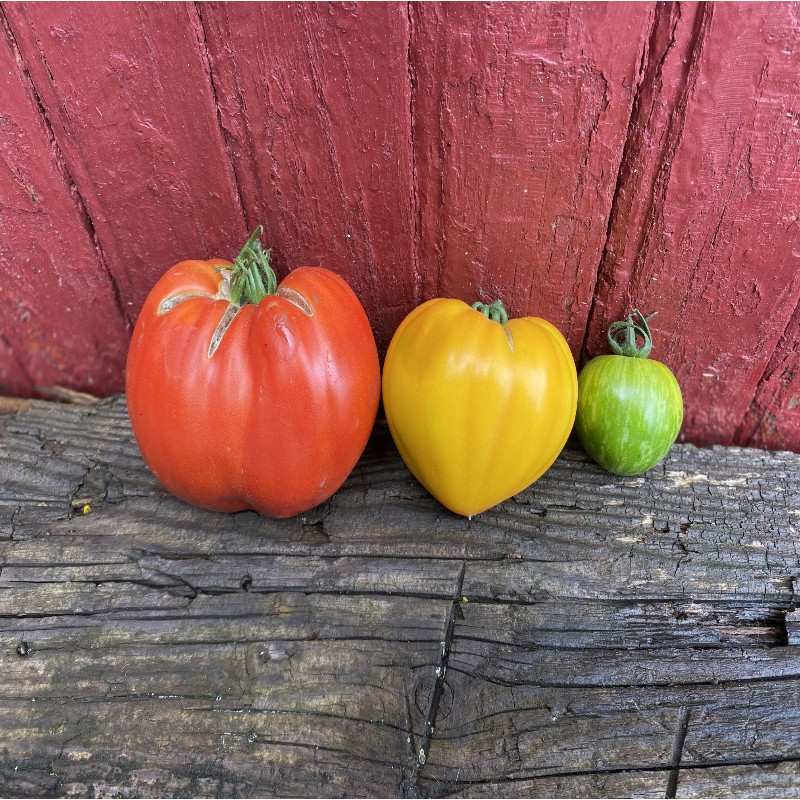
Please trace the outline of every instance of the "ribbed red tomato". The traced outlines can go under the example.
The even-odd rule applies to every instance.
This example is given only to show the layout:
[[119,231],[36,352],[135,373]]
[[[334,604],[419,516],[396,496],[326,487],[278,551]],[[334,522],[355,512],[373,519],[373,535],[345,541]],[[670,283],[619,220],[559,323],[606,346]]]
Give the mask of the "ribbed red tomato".
[[380,369],[373,332],[358,298],[346,282],[332,271],[317,267],[295,268],[279,286],[258,239],[260,227],[247,243],[234,264],[220,259],[184,261],[174,266],[159,280],[144,304],[134,330],[127,363],[126,390],[133,431],[148,466],[169,491],[189,503],[220,511],[254,510],[272,517],[286,517],[301,513],[329,498],[343,483],[363,451],[374,423],[380,395]]

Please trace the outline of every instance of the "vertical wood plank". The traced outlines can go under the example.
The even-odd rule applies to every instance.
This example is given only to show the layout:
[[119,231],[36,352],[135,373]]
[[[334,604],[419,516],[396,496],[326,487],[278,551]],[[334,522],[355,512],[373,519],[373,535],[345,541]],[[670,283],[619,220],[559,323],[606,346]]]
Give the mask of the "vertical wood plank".
[[101,395],[121,390],[128,333],[113,285],[96,251],[83,209],[76,199],[30,81],[16,51],[0,20],[0,232],[0,393],[27,396],[39,386],[63,385]]
[[[735,443],[772,450],[783,449],[800,452],[800,306],[798,306],[777,346],[757,387],[755,395],[734,438]],[[796,247],[800,252],[800,238],[794,228],[790,227],[795,237]]]
[[324,265],[347,278],[364,304],[382,352],[403,316],[416,304],[418,278],[415,260],[412,202],[410,95],[408,72],[408,18],[405,3],[235,4],[215,3],[202,6],[202,19],[207,34],[222,123],[226,131],[248,221],[264,223],[279,274],[305,263]]
[[241,206],[218,121],[202,30],[193,3],[115,3],[105,4],[57,3],[5,4],[10,27],[19,46],[75,191],[85,205],[105,263],[119,294],[121,306],[129,322],[134,320],[147,293],[159,276],[175,261],[190,257],[234,256],[246,236]]
[[697,443],[732,443],[744,419],[769,360],[800,301],[798,233],[791,210],[800,207],[800,121],[798,60],[800,17],[797,7],[789,4],[680,4],[661,4],[654,22],[625,157],[584,357],[604,351],[604,328],[636,306],[645,312],[660,311],[653,323],[656,341],[653,355],[673,367],[684,391],[686,411],[682,438]]
[[606,234],[618,167],[622,156],[635,79],[652,8],[651,4],[498,3],[419,3],[412,6],[413,33],[411,55],[415,87],[413,120],[419,215],[420,260],[424,296],[447,295],[467,300],[501,298],[514,316],[530,314],[546,317],[564,332],[575,354],[580,348]]

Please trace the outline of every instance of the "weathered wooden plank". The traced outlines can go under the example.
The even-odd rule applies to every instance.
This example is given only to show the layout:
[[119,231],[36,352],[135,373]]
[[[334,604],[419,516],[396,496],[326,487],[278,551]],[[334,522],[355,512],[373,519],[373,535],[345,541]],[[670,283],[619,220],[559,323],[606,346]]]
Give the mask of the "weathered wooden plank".
[[[394,796],[400,772],[407,760],[406,733],[384,723],[343,718],[335,710],[336,698],[331,696],[331,709],[320,713],[279,711],[243,710],[236,701],[232,710],[211,698],[157,696],[136,698],[131,701],[99,698],[82,708],[73,703],[52,713],[35,711],[13,703],[0,714],[11,743],[3,759],[12,791],[28,782],[45,786],[47,795],[84,794],[98,787],[127,796],[317,796],[316,787],[326,796],[348,796],[348,787],[369,784],[376,795]],[[24,761],[22,743],[33,740],[41,755],[38,761]],[[360,691],[365,703],[377,700]],[[91,724],[86,719],[86,706],[91,707]],[[55,744],[44,748],[36,739]]]
[[661,770],[655,770],[646,773],[622,771],[617,773],[590,772],[574,775],[547,776],[516,781],[488,782],[476,782],[459,786],[457,791],[447,795],[468,798],[607,798],[611,797],[662,798],[669,773]]
[[[629,687],[573,687],[564,668],[556,668],[549,679],[555,686],[548,687],[533,664],[511,680],[506,672],[501,683],[488,667],[477,680],[454,653],[448,672],[448,684],[452,692],[452,706],[437,719],[437,737],[426,762],[425,781],[453,785],[527,779],[538,774],[556,775],[626,771],[647,768],[670,769],[684,708],[690,710],[680,762],[685,767],[723,765],[740,762],[785,763],[796,761],[800,721],[800,680],[736,682],[700,685],[696,677],[687,685],[675,684],[652,688],[638,683],[634,697]],[[642,658],[641,670],[657,665],[659,655]],[[796,783],[786,785],[796,795],[800,790]],[[471,698],[470,703],[458,702],[462,696]]]
[[[169,499],[146,469],[129,432],[124,402],[65,409],[57,431],[52,429],[50,406],[33,404],[21,429],[14,417],[7,421],[3,455],[10,473],[8,492],[0,504],[11,515],[24,503],[29,519],[53,522],[43,557],[53,563],[71,548],[80,555],[81,543],[92,541],[95,552],[119,561],[116,543],[125,540],[143,555],[167,554],[163,562],[175,571],[195,569],[192,561],[169,561],[170,552],[214,556],[222,563],[231,553],[317,556],[323,546],[326,557],[386,556],[401,566],[403,556],[472,564],[464,586],[467,597],[494,598],[493,585],[504,587],[503,600],[544,600],[551,596],[635,601],[649,598],[733,602],[742,597],[780,605],[793,597],[792,579],[798,563],[795,510],[800,504],[797,487],[787,480],[797,457],[791,454],[742,449],[675,448],[666,461],[643,476],[618,479],[590,462],[582,450],[567,448],[544,478],[507,503],[470,521],[444,512],[412,479],[398,459],[384,425],[342,491],[321,508],[290,521],[268,521],[251,513],[236,515],[230,530],[208,532],[219,517]],[[75,545],[74,535],[84,503],[73,508],[72,501],[80,494],[96,511],[105,503],[115,506],[115,516],[97,515]],[[24,553],[23,515],[16,514],[15,536]],[[87,475],[99,479],[98,489],[86,489]],[[153,530],[140,531],[136,520],[147,521]],[[122,501],[136,499],[136,509]]]
[[[786,611],[778,604],[706,602],[687,599],[670,601],[664,598],[623,600],[606,600],[577,598],[498,603],[481,602],[475,597],[471,600],[465,599],[459,626],[462,635],[479,639],[483,631],[493,629],[495,642],[524,644],[533,648],[577,649],[600,649],[613,651],[609,659],[624,660],[621,651],[626,648],[649,649],[705,647],[728,653],[737,645],[751,647],[760,643],[768,648],[787,644]],[[678,652],[674,658],[678,660],[686,656]],[[775,664],[769,664],[766,671],[776,669]]]
[[414,155],[420,211],[419,235],[424,297],[442,294],[471,301],[501,298],[515,317],[533,313],[552,321],[566,336],[576,355],[580,349],[605,239],[618,167],[623,153],[639,59],[646,41],[650,4],[491,3],[487,4],[412,3],[411,69],[414,81]]
[[[753,4],[659,3],[645,57],[614,205],[614,211],[583,357],[607,351],[603,334],[609,324],[637,306],[647,313],[656,310],[654,356],[672,366],[684,390],[686,411],[682,437],[696,443],[770,443],[773,448],[783,446],[773,437],[751,438],[764,417],[784,409],[763,406],[771,388],[758,389],[771,355],[778,348],[772,368],[794,352],[792,335],[784,338],[800,301],[798,230],[794,212],[800,200],[797,166],[800,155],[797,46],[798,8],[788,4]],[[789,437],[798,418],[784,415],[783,429]],[[744,428],[750,404],[759,395]]]
[[[790,682],[800,677],[800,649],[789,646],[759,647],[758,640],[733,643],[715,642],[707,645],[700,641],[645,641],[639,646],[620,647],[612,630],[607,643],[599,639],[588,644],[578,639],[571,641],[568,634],[570,622],[563,623],[561,640],[534,632],[522,629],[518,623],[502,629],[502,645],[485,637],[486,628],[478,632],[468,614],[467,621],[458,625],[457,638],[451,650],[450,667],[479,680],[508,687],[523,684],[555,689],[566,687],[578,689],[648,687],[655,691],[664,687],[689,687],[693,685],[734,685],[738,681],[750,683],[776,681]],[[592,651],[592,659],[587,659],[586,650]],[[555,616],[548,623],[554,625]]]
[[[234,593],[177,597],[174,605],[139,606],[128,609],[105,608],[92,614],[64,615],[59,619],[26,613],[26,606],[19,607],[19,613],[6,620],[8,644],[29,636],[40,650],[57,650],[71,644],[77,652],[90,654],[92,642],[98,642],[105,647],[138,646],[164,649],[169,646],[225,644],[235,640],[242,644],[276,641],[284,643],[284,649],[293,641],[303,642],[321,639],[331,642],[351,640],[409,642],[421,636],[433,640],[442,633],[442,602],[430,597],[428,603],[420,603],[416,597],[294,592],[257,593],[241,590]],[[8,672],[23,681],[25,673],[23,665]],[[141,592],[136,586],[129,586],[127,592]]]
[[[51,3],[32,4],[10,3],[3,8],[64,164],[88,216],[105,267],[118,293],[120,308],[130,324],[157,278],[176,261],[192,257],[234,257],[247,235],[240,200],[219,124],[202,29],[193,4],[122,3],[99,6]],[[114,384],[96,387],[100,395],[122,388],[119,373]],[[68,327],[73,316],[59,316],[59,326]],[[62,277],[74,285],[70,272]]]
[[[50,776],[51,790],[61,795],[70,785],[127,786],[126,792],[159,797],[187,790],[187,781],[201,796],[349,794],[348,787],[363,787],[361,792],[392,796],[411,763],[411,740],[422,727],[425,692],[416,688],[439,651],[448,603],[410,601],[405,598],[332,597],[310,605],[303,595],[275,595],[245,595],[232,604],[228,595],[205,595],[190,606],[183,621],[175,607],[132,608],[84,611],[81,616],[59,616],[56,627],[39,618],[16,618],[2,636],[2,669],[8,675],[0,724],[7,737],[0,749],[6,784],[15,793],[37,774],[40,782]],[[20,640],[35,642],[24,658],[16,653]],[[128,595],[138,601],[147,599],[139,588],[129,588]],[[419,690],[421,709],[407,705]],[[47,764],[44,774],[31,755]],[[349,631],[342,627],[342,619],[352,620]]]
[[800,760],[791,760],[774,763],[766,763],[759,765],[754,769],[737,765],[714,767],[706,769],[687,769],[681,771],[676,797],[743,797],[752,798],[797,797],[797,786],[800,781]]
[[402,318],[418,302],[418,280],[414,234],[410,93],[408,68],[409,22],[405,3],[259,4],[210,3],[201,8],[221,116],[248,220],[265,224],[265,239],[274,249],[274,265],[281,274],[304,263],[326,266],[347,278],[364,304],[382,353]]
[[0,725],[0,793],[20,796],[114,793],[141,795],[468,796],[800,796],[796,743],[800,734],[800,651],[790,630],[798,603],[796,532],[798,455],[731,448],[675,447],[662,466],[638,479],[618,479],[598,469],[579,449],[567,448],[543,479],[501,506],[470,521],[447,513],[406,472],[382,424],[346,485],[324,506],[294,519],[275,521],[250,513],[223,515],[192,508],[165,494],[145,467],[133,440],[122,397],[91,406],[67,406],[36,402],[5,403],[0,418]]
[[121,390],[128,334],[113,282],[106,273],[101,254],[96,250],[90,225],[73,188],[32,82],[0,15],[0,96],[3,100],[0,115],[0,286],[0,393],[22,396],[30,395],[37,387],[68,383],[79,389],[101,393]]
[[[655,770],[645,773],[624,771],[616,772],[589,772],[578,775],[568,775],[491,783],[477,783],[459,788],[455,796],[470,798],[606,798],[610,797],[663,798],[673,772],[665,770]],[[795,797],[797,784],[800,779],[800,761],[788,761],[743,767],[729,766],[681,770],[674,797],[758,798]]]

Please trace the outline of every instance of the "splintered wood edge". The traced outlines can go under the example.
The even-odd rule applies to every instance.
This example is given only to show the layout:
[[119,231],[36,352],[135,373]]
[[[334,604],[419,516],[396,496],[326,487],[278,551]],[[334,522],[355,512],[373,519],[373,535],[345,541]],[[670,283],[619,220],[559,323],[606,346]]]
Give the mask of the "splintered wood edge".
[[0,396],[0,414],[14,414],[26,411],[31,408],[33,401],[23,398],[10,397]]
[[[57,402],[75,405],[91,406],[101,403],[102,399],[94,395],[60,386],[36,386],[35,390],[48,402]],[[29,398],[0,396],[0,414],[14,414],[28,411],[33,405],[35,401]]]
[[35,386],[36,390],[39,394],[48,399],[78,405],[95,405],[101,402],[102,398],[97,397],[91,394],[70,389],[66,387],[57,386]]

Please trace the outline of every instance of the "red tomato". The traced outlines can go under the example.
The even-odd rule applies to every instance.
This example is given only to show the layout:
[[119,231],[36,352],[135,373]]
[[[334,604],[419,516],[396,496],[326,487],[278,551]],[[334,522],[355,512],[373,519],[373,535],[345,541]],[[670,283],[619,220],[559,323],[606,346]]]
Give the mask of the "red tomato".
[[259,228],[233,264],[221,259],[183,261],[170,269],[158,282],[146,301],[135,326],[127,362],[126,390],[133,431],[148,466],[169,491],[189,503],[223,512],[252,509],[271,517],[287,517],[301,513],[326,500],[340,487],[362,454],[375,420],[380,394],[380,370],[375,342],[368,319],[356,295],[343,279],[323,267],[302,267],[295,270],[278,286],[258,240]]

